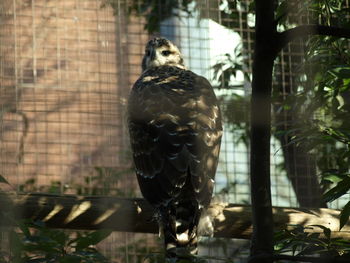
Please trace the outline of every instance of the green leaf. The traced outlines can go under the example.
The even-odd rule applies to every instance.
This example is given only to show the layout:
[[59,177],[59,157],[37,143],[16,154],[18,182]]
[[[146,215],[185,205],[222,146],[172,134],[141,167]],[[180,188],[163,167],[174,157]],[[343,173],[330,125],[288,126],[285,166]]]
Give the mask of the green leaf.
[[0,183],[4,183],[10,185],[8,181],[0,174]]
[[309,226],[318,227],[322,229],[324,234],[327,239],[330,239],[331,235],[331,231],[330,228],[328,228],[322,225],[311,225]]
[[276,16],[279,20],[279,24],[280,24],[284,23],[287,17],[288,11],[289,11],[289,7],[288,2],[290,1],[284,1],[277,7],[276,12]]
[[343,91],[348,89],[350,85],[350,78],[346,78],[344,79],[343,80],[343,84],[344,88],[341,90]]
[[25,237],[29,238],[27,237],[31,237],[31,234],[29,228],[29,222],[27,221],[23,221],[25,222],[20,222],[18,226],[22,232],[25,236]]
[[92,245],[95,245],[101,241],[109,236],[112,232],[112,230],[99,230],[94,232],[88,233],[88,234],[77,239],[76,240],[76,244],[77,242],[76,248],[77,250],[81,250],[86,248]]
[[340,214],[340,223],[339,230],[341,230],[348,221],[349,220],[350,212],[350,200],[343,208]]
[[350,76],[350,67],[346,67],[340,66],[342,67],[333,68],[332,70],[328,71],[333,75],[338,78],[344,79],[348,79]]
[[255,1],[251,1],[248,8],[248,11],[253,12],[255,11]]
[[51,239],[61,246],[64,247],[66,243],[69,238],[67,234],[63,231],[59,230],[50,230],[47,234]]
[[322,176],[323,181],[324,180],[329,181],[333,183],[337,183],[343,180],[344,179],[344,175],[342,174],[337,174],[337,171],[334,171],[334,173],[332,172],[328,172],[324,174],[326,175]]
[[329,202],[333,201],[347,193],[347,192],[350,188],[350,179],[347,175],[347,177],[341,181],[333,188],[324,194],[323,199],[325,202]]

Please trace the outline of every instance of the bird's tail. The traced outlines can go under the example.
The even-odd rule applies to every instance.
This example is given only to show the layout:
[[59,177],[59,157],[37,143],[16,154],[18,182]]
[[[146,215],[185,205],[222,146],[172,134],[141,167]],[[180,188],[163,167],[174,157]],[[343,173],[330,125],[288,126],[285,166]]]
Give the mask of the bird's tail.
[[161,225],[163,229],[164,238],[166,253],[167,257],[181,257],[181,255],[196,255],[198,251],[197,246],[198,239],[197,234],[197,228],[201,212],[198,208],[198,205],[194,204],[189,200],[182,200],[184,201],[168,206],[167,210],[166,210],[161,213]]

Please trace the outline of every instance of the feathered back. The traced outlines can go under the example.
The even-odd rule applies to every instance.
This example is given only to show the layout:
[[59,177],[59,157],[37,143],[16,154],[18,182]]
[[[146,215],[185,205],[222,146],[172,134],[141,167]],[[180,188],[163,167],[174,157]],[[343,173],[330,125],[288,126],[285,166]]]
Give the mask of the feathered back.
[[147,68],[133,86],[129,99],[128,110],[128,122],[135,169],[142,194],[155,208],[164,231],[165,246],[168,251],[180,248],[196,251],[197,243],[197,227],[202,209],[209,205],[213,189],[215,172],[217,167],[222,131],[221,116],[217,101],[212,87],[206,79],[178,66],[161,65]]

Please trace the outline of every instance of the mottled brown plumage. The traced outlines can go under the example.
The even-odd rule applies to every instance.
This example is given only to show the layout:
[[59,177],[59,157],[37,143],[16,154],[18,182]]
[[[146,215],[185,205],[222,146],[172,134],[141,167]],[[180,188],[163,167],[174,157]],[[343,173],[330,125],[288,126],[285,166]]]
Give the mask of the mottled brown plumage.
[[209,205],[213,189],[214,178],[217,166],[222,132],[220,110],[212,87],[206,79],[184,68],[182,56],[176,47],[168,40],[161,38],[152,39],[147,45],[142,65],[144,71],[131,90],[128,107],[128,121],[131,144],[136,173],[142,194],[155,208],[164,232],[165,246],[169,254],[175,253],[182,248],[189,251],[195,251],[197,246],[197,227],[202,210]]

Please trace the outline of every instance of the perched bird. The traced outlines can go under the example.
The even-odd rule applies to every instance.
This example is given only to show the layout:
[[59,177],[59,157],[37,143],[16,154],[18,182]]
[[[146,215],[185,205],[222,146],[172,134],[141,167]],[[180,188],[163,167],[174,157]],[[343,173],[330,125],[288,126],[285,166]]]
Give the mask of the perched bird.
[[201,214],[208,206],[210,202],[214,184],[214,178],[218,162],[222,132],[221,115],[217,100],[212,87],[206,79],[186,69],[179,49],[171,42],[164,38],[154,38],[147,43],[142,63],[142,74],[133,87],[130,94],[128,104],[128,124],[134,163],[138,181],[143,196],[155,209],[160,226],[163,231],[166,252],[168,256],[178,256],[179,252],[196,254],[197,249],[197,235],[198,225]]

